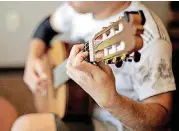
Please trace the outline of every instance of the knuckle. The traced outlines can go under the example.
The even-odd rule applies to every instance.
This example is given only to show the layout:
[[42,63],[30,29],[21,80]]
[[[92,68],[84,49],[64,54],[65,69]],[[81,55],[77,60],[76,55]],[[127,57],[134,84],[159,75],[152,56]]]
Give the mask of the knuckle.
[[72,48],[73,51],[75,49],[79,46],[76,45],[75,44]]

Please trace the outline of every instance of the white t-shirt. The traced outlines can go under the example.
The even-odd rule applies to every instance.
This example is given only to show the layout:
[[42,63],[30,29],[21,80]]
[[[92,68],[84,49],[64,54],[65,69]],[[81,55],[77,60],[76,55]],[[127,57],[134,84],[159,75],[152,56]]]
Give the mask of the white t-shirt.
[[[143,40],[144,40],[144,44],[143,48],[139,51],[141,54],[141,59],[138,63],[132,62],[125,62],[121,68],[117,68],[113,65],[111,65],[116,81],[116,89],[119,94],[126,96],[136,101],[141,101],[149,97],[166,92],[172,91],[176,89],[173,75],[171,61],[172,49],[170,40],[167,32],[165,28],[160,20],[153,12],[148,9],[142,4],[139,2],[132,2],[131,4],[125,11],[134,11],[143,10],[146,20],[146,22],[144,26],[145,30],[142,36]],[[70,32],[70,38],[74,41],[82,39],[86,41],[92,39],[94,35],[98,32],[104,27],[109,26],[110,22],[114,22],[119,19],[119,16],[124,16],[124,11],[105,20],[97,20],[93,18],[92,14],[88,13],[89,14],[80,14],[74,11],[71,7],[65,4],[58,8],[54,16],[53,25],[57,31],[58,30],[62,32]],[[93,116],[97,119],[101,121],[116,125],[116,131],[123,131],[125,128],[120,122],[107,111],[96,106],[94,110]]]

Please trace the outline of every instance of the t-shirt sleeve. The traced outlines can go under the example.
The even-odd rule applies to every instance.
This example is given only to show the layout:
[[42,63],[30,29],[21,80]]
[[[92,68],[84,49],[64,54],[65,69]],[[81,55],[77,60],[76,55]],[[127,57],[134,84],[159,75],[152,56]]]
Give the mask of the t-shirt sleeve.
[[147,45],[147,48],[142,51],[141,54],[141,60],[140,62],[135,64],[135,74],[133,77],[134,89],[137,93],[139,97],[139,100],[143,100],[152,96],[163,93],[171,91],[174,91],[176,88],[173,74],[172,67],[172,48],[171,44],[166,41],[161,39],[158,39]]
[[69,32],[71,30],[72,26],[72,20],[75,14],[75,12],[67,3],[63,3],[58,9],[57,7],[57,10],[52,14],[50,22],[51,22],[51,25],[54,30],[58,32]]

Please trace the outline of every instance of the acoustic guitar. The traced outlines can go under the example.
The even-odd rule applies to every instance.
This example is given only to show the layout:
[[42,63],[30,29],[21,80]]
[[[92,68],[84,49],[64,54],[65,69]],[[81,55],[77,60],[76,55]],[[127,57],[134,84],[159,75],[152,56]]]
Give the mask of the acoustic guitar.
[[[46,63],[48,72],[50,77],[49,82],[49,86],[47,96],[36,95],[35,100],[36,107],[39,112],[52,112],[58,114],[59,117],[64,120],[84,121],[90,119],[92,113],[92,109],[93,101],[91,97],[77,85],[74,81],[70,80],[70,79],[66,73],[66,64],[71,47],[68,44],[56,42],[59,44],[54,44],[48,53],[48,57],[51,61],[46,57]],[[139,62],[141,54],[138,52],[143,46],[143,40],[141,36],[143,33],[144,29],[143,25],[145,24],[145,17],[142,11],[135,11],[131,12],[125,12],[124,16],[119,18],[117,21],[111,23],[108,27],[104,27],[101,31],[96,34],[93,39],[85,43],[84,51],[89,51],[89,57],[85,59],[87,61],[93,64],[97,62],[103,62],[106,64],[115,64],[116,67],[119,68],[122,66],[123,62],[133,62],[131,61]],[[50,68],[51,63],[53,63],[53,68]],[[99,52],[101,57],[97,57]]]

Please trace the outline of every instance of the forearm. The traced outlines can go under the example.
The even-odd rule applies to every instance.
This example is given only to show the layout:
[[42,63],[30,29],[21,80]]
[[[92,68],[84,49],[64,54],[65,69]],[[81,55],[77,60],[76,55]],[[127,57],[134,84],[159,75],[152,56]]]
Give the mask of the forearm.
[[29,55],[31,57],[40,57],[45,54],[46,50],[47,50],[47,46],[46,45],[42,40],[38,39],[33,39],[30,44],[30,48]]
[[137,102],[127,98],[120,95],[118,95],[116,100],[113,105],[112,105],[106,108],[110,112],[118,119],[128,128],[132,130],[141,131],[155,131],[160,129],[160,131],[161,131],[162,127],[168,122],[169,118],[169,116],[167,110],[162,106],[158,104],[151,103],[147,104]]

